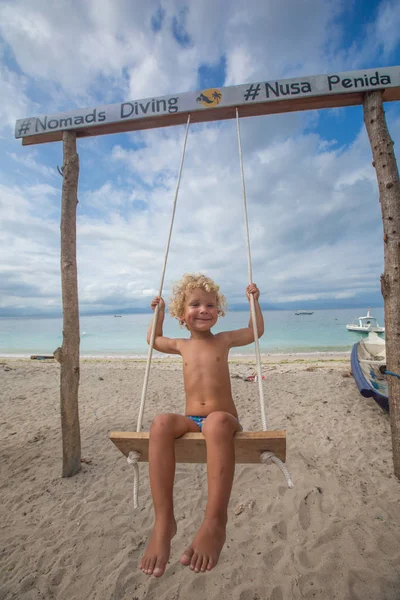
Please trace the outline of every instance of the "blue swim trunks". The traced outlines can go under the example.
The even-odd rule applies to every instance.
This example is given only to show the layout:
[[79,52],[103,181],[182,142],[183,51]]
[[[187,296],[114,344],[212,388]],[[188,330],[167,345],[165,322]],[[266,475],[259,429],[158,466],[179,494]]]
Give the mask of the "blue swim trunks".
[[199,426],[201,432],[204,420],[208,417],[206,416],[186,416]]
[[[199,426],[200,430],[200,432],[202,431],[203,423],[207,416],[190,416],[186,415],[186,417],[190,419]],[[241,431],[243,431],[243,427],[242,427],[239,422],[240,430]]]

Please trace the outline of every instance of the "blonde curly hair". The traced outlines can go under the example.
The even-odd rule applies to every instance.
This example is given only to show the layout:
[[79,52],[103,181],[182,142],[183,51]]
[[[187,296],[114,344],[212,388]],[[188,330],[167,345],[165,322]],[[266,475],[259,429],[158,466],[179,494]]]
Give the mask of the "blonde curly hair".
[[219,292],[219,286],[210,278],[202,274],[186,274],[173,286],[173,295],[169,303],[169,312],[171,316],[179,320],[180,324],[186,326],[183,319],[185,308],[187,293],[197,288],[200,288],[207,292],[212,292],[216,293],[217,312],[219,316],[223,317],[227,308],[227,304],[225,296]]

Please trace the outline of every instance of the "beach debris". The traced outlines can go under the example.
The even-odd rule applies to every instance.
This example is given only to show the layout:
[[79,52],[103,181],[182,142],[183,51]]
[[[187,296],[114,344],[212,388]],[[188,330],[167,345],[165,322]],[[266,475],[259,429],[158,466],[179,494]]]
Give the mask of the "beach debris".
[[13,370],[12,368],[7,365],[6,365],[3,370],[5,371],[9,371]]
[[32,355],[31,354],[30,359],[35,360],[54,360],[54,355]]
[[[252,374],[254,375],[251,375],[243,377],[243,380],[249,382],[258,382],[258,375],[256,374]],[[266,379],[265,378],[265,376],[262,376],[262,380]]]
[[245,508],[243,504],[239,504],[235,507],[234,512],[234,514],[237,516],[241,514],[244,510]]
[[86,458],[81,458],[80,461],[81,463],[88,464],[92,464],[92,459]]
[[346,372],[342,372],[341,375],[343,378],[347,378],[352,377],[352,372],[350,371],[344,371]]
[[100,381],[104,381],[104,378],[100,376],[99,379]]
[[317,370],[317,367],[315,366],[310,366],[306,367],[305,371],[307,371],[312,372]]
[[34,437],[29,440],[28,439],[28,443],[33,443],[40,442],[46,439],[44,435],[39,432],[34,436]]
[[[232,377],[230,378],[240,379],[247,382],[257,382],[258,380],[258,375],[254,370],[253,368],[246,367],[239,368],[236,372],[231,372],[230,376]],[[264,374],[262,377],[263,381],[265,379]]]

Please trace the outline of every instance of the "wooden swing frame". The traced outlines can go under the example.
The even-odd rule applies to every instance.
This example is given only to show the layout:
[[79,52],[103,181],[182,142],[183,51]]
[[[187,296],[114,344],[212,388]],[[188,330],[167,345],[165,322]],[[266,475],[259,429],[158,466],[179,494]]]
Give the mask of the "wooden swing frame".
[[[78,296],[76,254],[76,213],[79,170],[79,159],[76,149],[76,138],[97,135],[183,124],[188,113],[194,111],[193,122],[202,122],[234,118],[234,107],[240,105],[243,116],[251,116],[355,105],[363,105],[365,125],[369,136],[379,189],[384,235],[384,272],[381,279],[384,300],[388,370],[395,374],[400,372],[399,351],[400,327],[400,280],[398,276],[399,256],[398,231],[393,224],[399,221],[399,178],[393,144],[388,131],[382,102],[400,100],[399,67],[389,67],[364,71],[333,74],[304,79],[315,92],[308,97],[304,94],[286,96],[278,99],[268,97],[261,101],[256,97],[261,87],[260,83],[220,89],[228,98],[212,109],[198,106],[198,93],[182,98],[183,104],[176,113],[124,119],[113,116],[123,105],[107,106],[107,122],[101,126],[93,122],[74,128],[66,127],[74,114],[66,113],[43,117],[42,121],[53,125],[59,120],[57,131],[41,130],[43,123],[36,117],[17,121],[15,135],[25,145],[62,140],[64,159],[60,173],[63,177],[61,227],[61,274],[63,317],[63,342],[53,355],[61,364],[60,390],[63,458],[62,463],[62,475],[69,478],[81,469],[81,443],[78,404],[78,394],[80,370]],[[400,478],[400,377],[389,377],[389,392],[394,474]],[[149,437],[144,433],[136,434],[113,432],[110,439],[125,453],[128,443],[132,445],[145,444],[141,451],[146,452],[148,442],[139,441]],[[263,432],[266,447],[278,457],[280,451],[275,436],[284,432]],[[251,445],[258,432],[237,434],[234,446],[238,448],[239,436],[250,437],[245,443]],[[292,80],[262,83],[267,87],[293,84]],[[378,72],[386,77],[385,83],[371,82],[378,77]],[[176,446],[193,443],[183,436]],[[81,120],[88,115],[88,110],[81,110],[77,114]],[[131,441],[121,440],[121,435],[130,437]],[[242,461],[237,450],[237,462]]]

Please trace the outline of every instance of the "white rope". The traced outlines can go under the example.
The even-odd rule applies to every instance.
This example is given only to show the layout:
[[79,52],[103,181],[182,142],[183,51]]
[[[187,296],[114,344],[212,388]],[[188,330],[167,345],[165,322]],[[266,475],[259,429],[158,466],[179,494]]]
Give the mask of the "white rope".
[[[250,305],[253,330],[255,345],[257,367],[260,407],[262,426],[264,431],[268,431],[268,426],[266,414],[263,390],[262,381],[262,372],[260,350],[259,346],[258,331],[256,320],[255,305],[253,294],[250,294]],[[236,117],[238,140],[242,184],[243,200],[244,218],[246,239],[248,267],[248,273],[249,285],[253,282],[249,231],[246,194],[244,172],[242,151],[240,131],[239,114],[237,107],[236,109]]]
[[[257,373],[261,419],[263,431],[267,431],[268,427],[262,381],[262,372],[261,359],[256,319],[255,302],[253,294],[250,294],[250,307],[255,346]],[[239,112],[236,107],[236,117],[238,141],[239,154],[241,173],[243,200],[244,218],[247,250],[248,270],[249,285],[252,283],[252,272],[251,253],[248,220],[245,182],[240,130]],[[289,488],[295,487],[294,486],[289,473],[281,460],[271,453],[263,452],[260,457],[261,462],[265,463],[269,462],[273,462],[278,465],[285,477]]]
[[139,478],[139,472],[138,461],[140,457],[140,453],[137,451],[130,451],[127,460],[128,464],[132,465],[134,470],[133,496],[134,509],[138,508],[138,500]]
[[[165,275],[174,221],[180,183],[184,160],[187,140],[190,122],[190,113],[187,120],[187,123],[181,160],[174,200],[169,235],[164,258],[164,261],[158,295],[161,297],[162,293]],[[156,326],[159,312],[159,305],[157,305],[152,323],[152,328],[148,353],[145,375],[137,424],[137,432],[141,431],[145,403],[149,376],[151,362],[156,330]]]
[[285,465],[282,461],[271,452],[263,452],[260,457],[260,461],[264,464],[269,465],[267,464],[275,463],[280,469],[286,480],[288,488],[293,489],[294,485],[290,474]]
[[[165,254],[158,296],[162,295],[164,281],[168,257],[174,222],[177,202],[184,160],[190,121],[190,113],[188,116],[180,166],[177,182],[173,206],[170,228]],[[141,431],[149,377],[152,355],[159,312],[159,305],[157,305],[154,314],[151,333],[144,380],[137,423],[137,432]],[[129,452],[128,463],[134,465],[134,485],[133,489],[134,503],[136,509],[138,505],[139,471],[137,462],[140,457],[140,453],[136,452]]]

